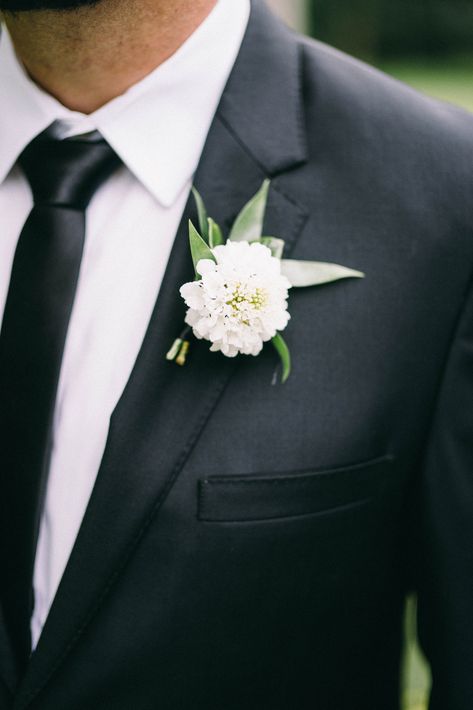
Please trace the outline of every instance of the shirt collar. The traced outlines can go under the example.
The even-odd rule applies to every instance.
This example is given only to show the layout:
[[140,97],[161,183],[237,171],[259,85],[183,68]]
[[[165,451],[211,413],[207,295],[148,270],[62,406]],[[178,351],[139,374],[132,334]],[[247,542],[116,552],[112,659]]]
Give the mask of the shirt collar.
[[162,205],[171,206],[191,179],[197,167],[207,134],[225,85],[239,51],[249,18],[250,0],[219,0],[207,18],[181,47],[167,60],[137,84],[90,115],[70,111],[36,85],[27,75],[17,58],[7,31],[2,32],[0,44],[0,184],[5,179],[22,151],[31,140],[54,121],[60,121],[63,137],[99,130],[127,167]]

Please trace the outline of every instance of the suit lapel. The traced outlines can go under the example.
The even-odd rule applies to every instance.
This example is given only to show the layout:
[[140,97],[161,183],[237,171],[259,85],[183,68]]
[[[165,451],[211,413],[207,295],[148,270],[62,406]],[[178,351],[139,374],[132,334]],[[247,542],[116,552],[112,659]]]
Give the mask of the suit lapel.
[[[166,352],[182,327],[185,310],[178,287],[193,277],[187,238],[187,220],[196,218],[193,205],[189,199],[177,236],[150,324],[130,379],[111,419],[108,441],[92,495],[75,545],[38,645],[17,694],[15,710],[25,708],[46,683],[90,622],[125,567],[135,548],[153,520],[229,380],[238,361],[208,352],[208,343],[193,340],[187,364],[182,368],[165,360]],[[257,1],[253,6],[247,34],[210,131],[195,181],[205,200],[211,215],[228,227],[245,201],[255,193],[264,178],[303,162],[305,153],[300,122],[299,65],[296,47],[289,34]],[[276,188],[280,177],[271,191],[268,206],[267,232],[293,242],[306,219],[304,212]],[[278,74],[278,88],[266,78],[271,71]],[[289,85],[294,99],[292,103],[287,100]]]
[[0,607],[0,679],[0,683],[3,681],[7,689],[12,693],[13,693],[17,680],[17,671],[14,659],[13,649],[11,648],[3,616],[2,610]]

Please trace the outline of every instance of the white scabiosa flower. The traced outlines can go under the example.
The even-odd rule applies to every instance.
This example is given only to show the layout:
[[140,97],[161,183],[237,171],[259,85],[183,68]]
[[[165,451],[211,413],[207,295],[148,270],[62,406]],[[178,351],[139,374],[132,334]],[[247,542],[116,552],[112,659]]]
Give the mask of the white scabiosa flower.
[[182,285],[180,292],[188,308],[186,322],[192,329],[195,337],[212,342],[211,351],[221,351],[225,356],[234,357],[239,353],[256,356],[261,352],[264,343],[270,340],[287,326],[290,316],[287,310],[288,289],[292,286],[287,278],[281,274],[281,261],[272,256],[270,249],[260,243],[236,242],[228,241],[224,244],[211,249],[216,262],[204,258],[197,263],[196,270],[202,279]]

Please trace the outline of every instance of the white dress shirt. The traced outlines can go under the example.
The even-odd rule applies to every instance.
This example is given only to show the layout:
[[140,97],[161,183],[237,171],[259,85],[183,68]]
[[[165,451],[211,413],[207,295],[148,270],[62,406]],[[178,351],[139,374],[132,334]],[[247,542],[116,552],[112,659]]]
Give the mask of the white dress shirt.
[[29,79],[17,59],[7,32],[1,33],[0,52],[0,318],[3,314],[16,244],[32,203],[30,188],[15,162],[26,145],[52,122],[59,120],[63,136],[76,135],[98,129],[122,160],[124,165],[99,190],[88,207],[85,245],[78,285],[64,352],[53,426],[53,447],[45,502],[42,514],[34,574],[35,607],[31,623],[33,648],[37,643],[78,532],[103,455],[111,415],[131,373],[147,327],[204,143],[227,78],[236,59],[249,17],[249,0],[220,0],[207,18],[172,57],[125,93],[88,116],[68,110]]

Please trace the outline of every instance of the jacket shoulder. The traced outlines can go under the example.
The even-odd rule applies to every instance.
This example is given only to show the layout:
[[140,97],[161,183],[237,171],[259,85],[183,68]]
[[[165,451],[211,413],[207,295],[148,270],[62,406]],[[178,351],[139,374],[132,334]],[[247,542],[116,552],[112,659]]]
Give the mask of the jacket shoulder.
[[408,124],[403,127],[423,129],[428,133],[436,134],[436,138],[455,139],[462,143],[473,151],[473,114],[455,106],[429,97],[373,67],[323,43],[306,37],[299,37],[304,63],[304,78],[309,89],[316,89],[321,100],[324,96],[335,104],[341,103],[360,110],[365,121],[368,115],[372,120],[381,119],[390,125],[401,118]]
[[[432,194],[441,193],[446,203],[450,199],[457,205],[467,223],[473,226],[473,114],[449,104],[430,98],[374,68],[318,41],[300,37],[299,41],[302,57],[305,117],[310,152],[330,151],[334,159],[357,162],[362,169],[371,170],[380,178],[380,170],[390,173],[396,172],[414,191],[432,188]],[[320,138],[322,132],[325,138],[323,147]]]

